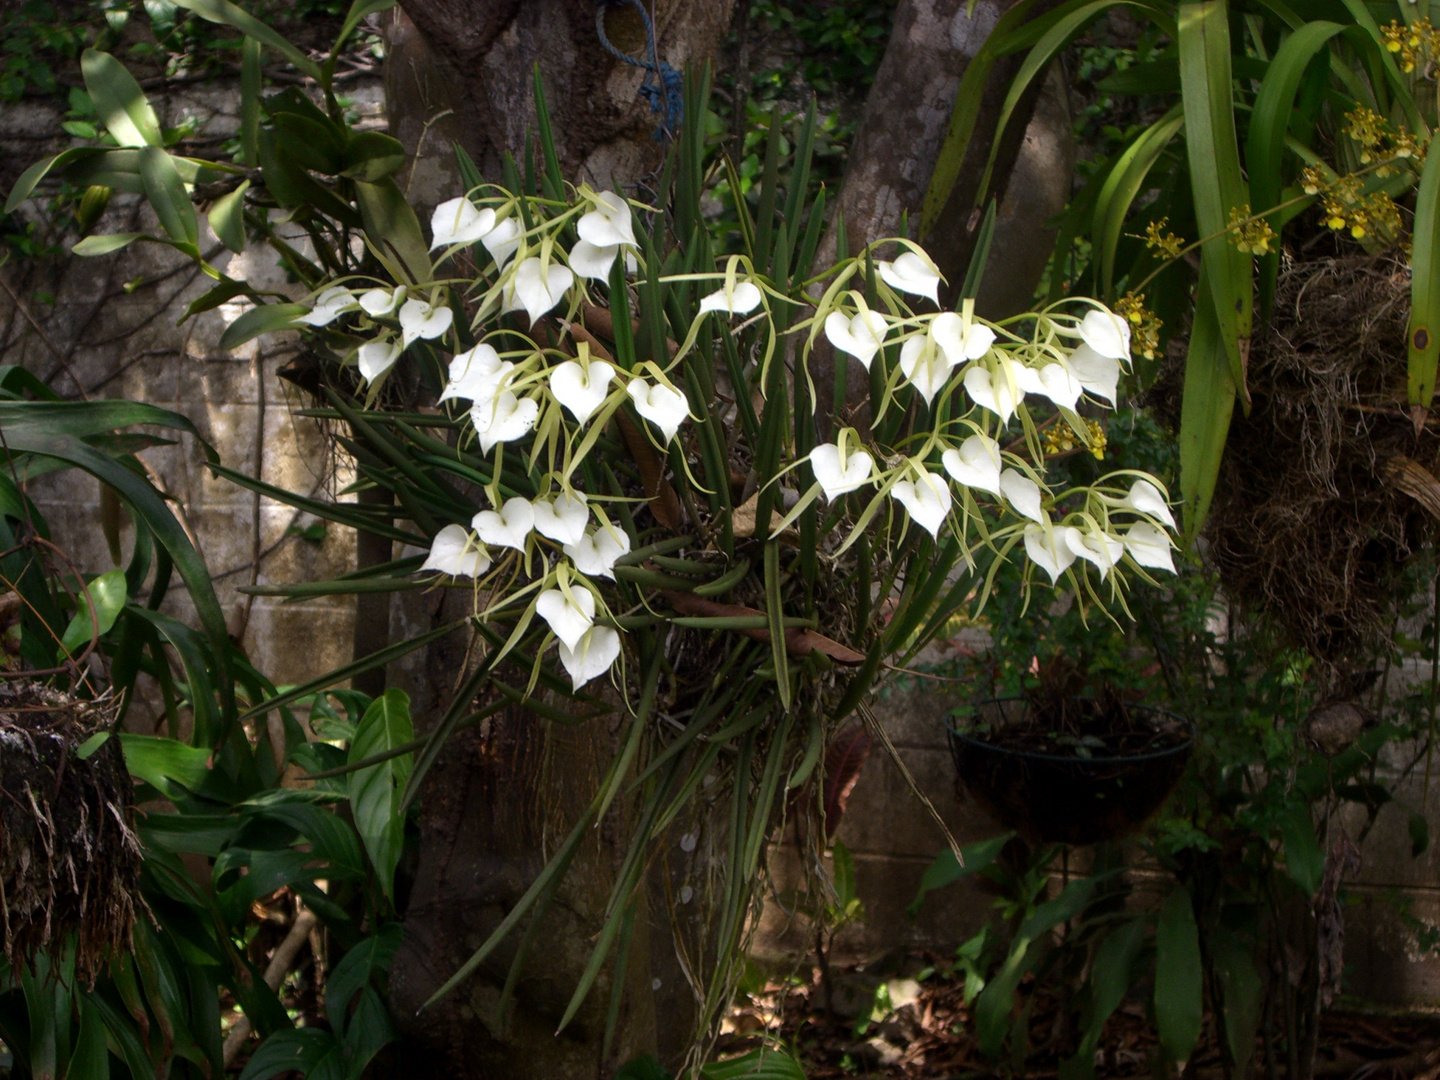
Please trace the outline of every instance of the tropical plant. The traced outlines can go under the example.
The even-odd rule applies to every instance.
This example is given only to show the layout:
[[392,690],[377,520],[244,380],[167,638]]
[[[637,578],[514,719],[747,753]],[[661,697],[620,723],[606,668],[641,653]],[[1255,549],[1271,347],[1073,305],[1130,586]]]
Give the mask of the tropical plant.
[[[965,76],[944,150],[927,194],[921,238],[945,207],[974,133],[979,88],[1000,56],[1025,53],[988,155],[993,163],[1009,115],[1038,75],[1096,20],[1122,5],[1147,25],[1132,62],[1098,84],[1103,93],[1140,96],[1152,116],[1098,166],[1061,219],[1050,299],[1074,287],[1114,304],[1131,320],[1142,382],[1163,353],[1160,338],[1188,331],[1181,424],[1180,492],[1185,506],[1187,535],[1194,536],[1206,519],[1235,402],[1248,414],[1247,363],[1256,298],[1262,320],[1270,315],[1284,240],[1315,229],[1305,211],[1320,209],[1319,228],[1341,231],[1371,251],[1408,241],[1412,275],[1407,394],[1418,423],[1431,407],[1440,343],[1430,329],[1440,304],[1440,277],[1435,270],[1440,170],[1425,154],[1435,123],[1435,34],[1425,2],[1375,5],[1353,0],[1329,0],[1305,5],[1303,15],[1282,0],[1186,0],[1178,2],[1071,0],[1032,18],[1033,3],[1017,3],[1001,20]],[[1067,275],[1079,236],[1090,241],[1089,267]],[[988,174],[975,204],[983,208],[990,187]],[[1182,255],[1198,252],[1198,272]]]

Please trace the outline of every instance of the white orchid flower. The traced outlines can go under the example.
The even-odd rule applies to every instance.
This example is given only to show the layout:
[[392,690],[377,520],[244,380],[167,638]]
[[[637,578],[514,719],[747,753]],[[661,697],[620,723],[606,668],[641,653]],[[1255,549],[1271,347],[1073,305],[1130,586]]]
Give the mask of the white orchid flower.
[[488,401],[475,403],[470,410],[470,418],[479,440],[482,454],[487,454],[498,443],[514,441],[523,437],[533,428],[538,418],[539,404],[532,398],[519,399],[512,391],[501,391]]
[[902,372],[929,405],[940,391],[949,381],[955,366],[947,352],[928,332],[922,335],[915,335],[905,341],[901,350],[899,362]]
[[1076,527],[1065,533],[1064,539],[1066,544],[1075,555],[1092,563],[1097,567],[1102,581],[1124,553],[1125,548],[1121,540],[1099,531],[1082,531]]
[[701,315],[711,311],[720,311],[735,314],[747,314],[759,306],[762,300],[762,293],[758,286],[747,280],[739,280],[734,283],[732,288],[723,288],[704,297],[700,302],[699,311]]
[[294,321],[314,327],[323,327],[334,321],[341,314],[355,307],[356,301],[350,290],[340,286],[334,286],[323,291],[317,296],[311,310],[307,313],[297,317]]
[[399,318],[404,346],[408,347],[416,339],[435,339],[444,334],[450,327],[453,321],[453,312],[448,306],[432,304],[418,298],[413,297],[406,300],[400,309]]
[[501,378],[503,364],[496,349],[482,342],[471,349],[455,354],[448,367],[448,380],[438,400],[442,402],[449,399],[460,398],[472,401],[489,400],[493,395],[494,388]]
[[378,288],[371,289],[362,294],[358,301],[362,309],[374,319],[391,314],[407,297],[407,288],[402,285],[392,289]]
[[917,477],[914,481],[902,480],[895,483],[891,490],[892,496],[904,506],[910,518],[937,538],[939,530],[949,513],[952,505],[952,496],[944,477],[916,466]]
[[484,546],[460,525],[450,524],[441,529],[434,539],[426,560],[419,571],[433,570],[452,576],[480,577],[491,567],[491,560]]
[[432,240],[431,249],[458,244],[474,243],[493,230],[495,223],[495,211],[490,208],[477,208],[468,197],[463,196],[438,204],[432,216]]
[[1149,522],[1134,522],[1121,537],[1124,549],[1137,564],[1146,567],[1165,570],[1175,573],[1171,550],[1171,541],[1164,531]]
[[564,545],[563,551],[572,561],[578,571],[588,576],[614,579],[614,568],[618,559],[630,552],[630,540],[627,533],[611,525],[603,525],[587,534],[579,542]]
[[402,349],[400,345],[392,340],[381,340],[361,345],[357,352],[358,369],[365,380],[372,383],[390,369],[401,355]]
[[947,449],[942,456],[942,464],[954,480],[968,487],[987,491],[997,496],[1001,495],[1000,481],[1002,464],[1000,447],[996,441],[981,433],[976,433],[964,440],[958,449]]
[[1082,342],[1068,357],[1069,368],[1086,391],[1115,405],[1122,362],[1127,361],[1130,353],[1130,328],[1123,318],[1105,309],[1092,309],[1082,320],[1077,330]]
[[1049,398],[1054,404],[1073,410],[1084,388],[1082,383],[1070,369],[1059,363],[1050,363],[1038,369],[1016,364],[1014,370],[1018,384],[1028,393],[1032,393]]
[[472,519],[472,528],[486,544],[499,547],[508,547],[523,552],[528,538],[534,529],[534,509],[530,502],[520,495],[506,500],[498,510],[479,511]]
[[524,307],[532,325],[542,316],[561,303],[575,279],[571,269],[559,263],[543,264],[538,256],[531,256],[519,264],[506,290],[505,311],[515,310]]
[[684,395],[662,383],[652,385],[639,377],[629,380],[627,391],[635,406],[637,413],[660,429],[663,436],[663,445],[668,445],[675,437],[681,424],[688,416],[688,402]]
[[534,527],[539,533],[563,545],[573,545],[584,539],[589,513],[586,496],[581,492],[564,492],[552,500],[535,500],[532,504],[534,512]]
[[1172,531],[1178,527],[1164,495],[1156,485],[1147,480],[1137,478],[1133,483],[1127,495],[1121,500],[1106,499],[1105,501],[1117,507],[1130,509],[1147,515],[1166,524]]
[[873,457],[863,449],[852,450],[846,457],[842,465],[839,445],[827,443],[817,445],[808,456],[811,468],[827,499],[832,501],[839,496],[869,484],[873,469]]
[[536,601],[536,613],[544,619],[564,647],[573,650],[594,624],[595,603],[593,595],[584,588],[571,589],[569,597],[560,588],[552,588],[542,593]]
[[952,366],[984,357],[993,345],[997,335],[991,328],[974,320],[971,310],[973,305],[967,300],[964,316],[948,311],[939,313],[929,322],[928,334],[944,351]]
[[867,309],[849,317],[840,312],[833,312],[827,316],[824,325],[826,337],[834,348],[855,357],[868,372],[876,351],[883,347],[888,325],[883,315],[879,312]]
[[927,297],[938,304],[938,287],[942,279],[937,269],[928,257],[907,250],[892,261],[877,261],[876,268],[881,278],[894,289],[915,295]]
[[1016,469],[1006,468],[1000,473],[999,482],[1000,491],[1016,512],[1022,516],[1034,521],[1044,523],[1047,519],[1041,505],[1042,501],[1042,493],[1038,484],[1032,479]]
[[1028,525],[1024,531],[1024,542],[1027,555],[1037,565],[1044,569],[1051,579],[1052,584],[1057,583],[1060,577],[1075,561],[1076,555],[1069,545],[1070,533],[1078,534],[1079,530],[1071,526],[1052,528],[1047,519],[1044,523]]
[[503,270],[511,257],[519,247],[523,236],[523,226],[517,217],[512,216],[495,223],[492,229],[481,237],[481,241],[495,262],[497,270]]
[[572,688],[576,690],[596,677],[608,671],[620,654],[620,637],[615,629],[603,626],[593,626],[581,638],[574,649],[569,649],[562,640],[558,646],[561,662],[572,678]]
[[965,373],[963,383],[968,394],[974,402],[998,416],[1002,423],[1007,423],[1024,397],[1026,392],[1017,369],[1021,366],[1002,358],[993,373],[985,367],[971,366]]
[[600,406],[609,394],[611,382],[616,374],[614,366],[604,361],[591,359],[587,366],[575,360],[565,361],[549,373],[549,389],[554,398],[573,415],[578,424],[583,425]]
[[[582,216],[576,226],[580,239],[570,252],[569,264],[576,273],[586,277],[604,280],[608,279],[612,264],[622,248],[633,249],[636,245],[629,206],[622,197],[613,192],[600,192],[595,197],[595,209]],[[634,260],[627,250],[627,269],[634,266]]]

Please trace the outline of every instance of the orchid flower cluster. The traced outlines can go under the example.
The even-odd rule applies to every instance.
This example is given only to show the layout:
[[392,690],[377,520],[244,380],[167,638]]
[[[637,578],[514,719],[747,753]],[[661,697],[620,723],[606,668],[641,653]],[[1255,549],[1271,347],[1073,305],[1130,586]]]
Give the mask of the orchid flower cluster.
[[[568,203],[496,193],[450,199],[435,210],[430,227],[438,267],[474,264],[480,273],[432,280],[326,284],[296,322],[319,332],[346,318],[346,349],[373,396],[406,351],[419,342],[451,356],[440,402],[466,403],[475,446],[495,463],[482,505],[467,525],[447,524],[436,533],[421,571],[474,579],[493,613],[515,618],[517,635],[538,616],[548,627],[575,690],[609,671],[623,653],[621,633],[602,586],[633,547],[611,497],[584,490],[582,463],[616,413],[628,408],[661,456],[684,467],[689,449],[684,432],[696,415],[682,370],[711,319],[770,328],[750,362],[754,386],[730,388],[737,396],[767,385],[769,365],[795,359],[793,380],[809,379],[808,362],[820,338],[871,373],[871,431],[894,409],[913,418],[892,448],[850,426],[805,453],[787,452],[775,476],[751,476],[750,489],[780,485],[786,514],[767,533],[778,537],[823,496],[837,531],[827,553],[838,558],[863,530],[917,527],[939,541],[947,531],[962,541],[965,562],[972,564],[971,523],[1001,557],[1018,545],[1053,584],[1070,574],[1079,588],[1085,563],[1119,595],[1122,566],[1171,572],[1174,519],[1159,481],[1142,474],[1116,474],[1091,487],[1055,493],[1046,485],[1040,440],[1027,403],[1045,399],[1083,445],[1092,430],[1077,412],[1083,398],[1115,406],[1119,376],[1131,352],[1126,320],[1095,303],[1081,313],[1052,309],[995,325],[978,318],[968,300],[956,311],[914,309],[939,305],[940,274],[922,248],[907,239],[876,243],[817,278],[782,292],[743,256],[729,256],[721,269],[659,278],[662,283],[702,284],[688,335],[665,361],[611,358],[575,320],[596,284],[623,288],[643,261],[629,201],[582,186]],[[507,494],[500,484],[503,455],[514,445],[539,481],[535,497]],[[773,312],[779,303],[804,304],[807,317],[777,331]],[[1001,526],[985,526],[981,503],[1010,513]],[[884,245],[900,246],[893,260],[875,258]],[[811,481],[797,491],[792,472]],[[822,285],[818,301],[802,289]]]

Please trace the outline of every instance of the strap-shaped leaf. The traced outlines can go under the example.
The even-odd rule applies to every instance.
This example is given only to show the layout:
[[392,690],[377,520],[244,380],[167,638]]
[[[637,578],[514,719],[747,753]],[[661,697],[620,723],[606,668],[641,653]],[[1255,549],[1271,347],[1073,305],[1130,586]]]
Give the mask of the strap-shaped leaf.
[[1208,277],[1202,268],[1196,295],[1195,314],[1186,358],[1179,438],[1180,480],[1186,537],[1193,542],[1207,517],[1233,412],[1236,393],[1229,363],[1220,339],[1220,331],[1208,285]]
[[1231,213],[1249,205],[1248,189],[1241,175],[1235,128],[1227,0],[1188,0],[1180,5],[1178,39],[1186,138],[1196,218],[1202,242],[1202,263],[1207,273],[1222,346],[1243,405],[1248,412],[1249,399],[1245,386],[1245,365],[1251,328],[1252,274],[1249,257],[1233,245],[1229,230]]
[[81,58],[82,75],[98,115],[106,128],[122,147],[159,147],[164,145],[158,119],[138,83],[122,63],[109,54],[95,49],[86,49]]
[[1154,993],[1155,1016],[1161,1048],[1173,1062],[1184,1063],[1197,1046],[1201,1030],[1202,1012],[1202,973],[1198,933],[1190,893],[1183,888],[1176,888],[1166,899],[1160,911],[1156,933],[1156,973]]
[[301,72],[319,81],[321,75],[320,68],[295,46],[276,31],[227,0],[172,0],[176,5],[187,9],[212,22],[231,26],[281,53]]
[[1431,154],[1426,157],[1416,198],[1411,261],[1412,274],[1410,319],[1408,331],[1408,366],[1407,399],[1411,406],[1427,412],[1434,397],[1440,353],[1440,154]]
[[72,148],[35,163],[25,170],[17,180],[4,206],[5,213],[11,213],[30,195],[42,179],[52,171],[61,170],[74,163],[109,155],[112,151],[106,147],[85,146]]
[[158,146],[147,146],[140,149],[140,173],[145,194],[167,235],[174,241],[195,246],[198,242],[198,219],[184,182],[171,156]]
[[1185,120],[1178,104],[1134,140],[1116,161],[1098,195],[1093,216],[1092,239],[1098,251],[1098,272],[1097,295],[1107,298],[1112,297],[1116,251],[1123,232],[1125,220],[1153,165],[1179,131]]

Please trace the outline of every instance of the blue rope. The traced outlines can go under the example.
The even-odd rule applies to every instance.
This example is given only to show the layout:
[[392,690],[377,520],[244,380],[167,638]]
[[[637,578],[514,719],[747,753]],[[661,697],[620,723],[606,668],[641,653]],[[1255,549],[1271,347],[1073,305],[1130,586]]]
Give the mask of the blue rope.
[[[597,34],[602,45],[612,56],[626,63],[644,69],[646,73],[638,92],[648,101],[653,112],[662,115],[661,123],[653,135],[657,141],[669,141],[679,129],[683,121],[683,81],[681,73],[668,64],[658,60],[653,23],[648,12],[640,0],[599,0],[596,22]],[[613,7],[620,7],[631,3],[640,13],[645,27],[648,59],[637,59],[622,52],[609,41],[605,28],[606,11]]]

